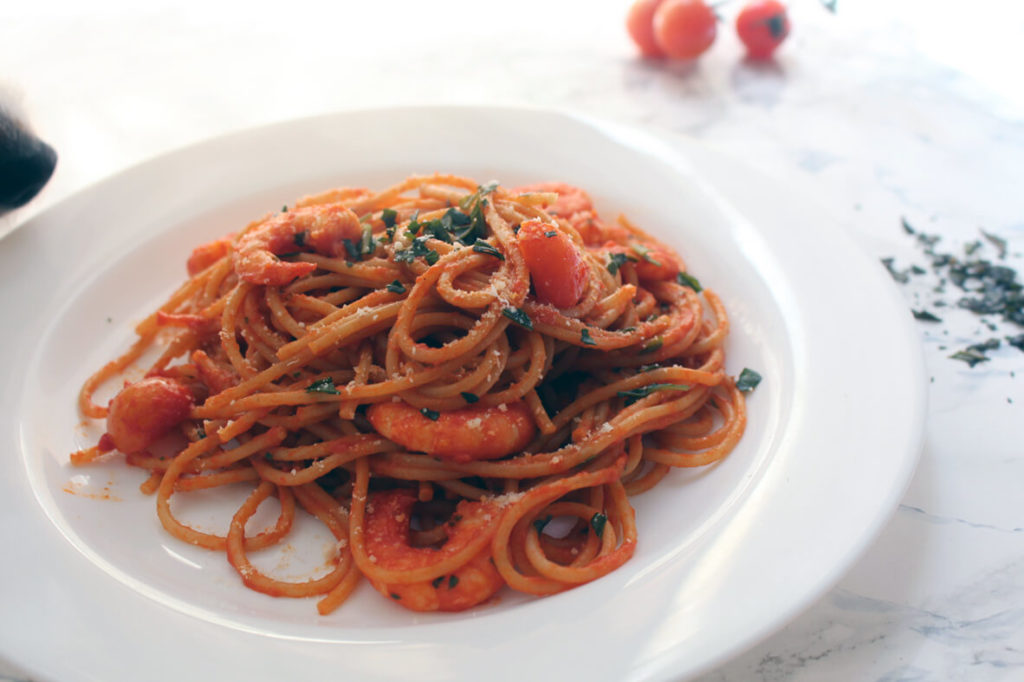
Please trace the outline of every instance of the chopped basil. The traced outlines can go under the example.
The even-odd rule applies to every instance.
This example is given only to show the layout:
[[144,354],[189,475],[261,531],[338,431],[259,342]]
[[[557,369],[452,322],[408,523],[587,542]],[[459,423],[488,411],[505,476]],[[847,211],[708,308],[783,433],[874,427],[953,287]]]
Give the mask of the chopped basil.
[[396,262],[402,262],[411,263],[416,257],[423,257],[431,266],[440,258],[437,252],[431,249],[426,246],[426,237],[418,237],[413,240],[411,247],[407,249],[401,250],[395,253],[394,258]]
[[596,346],[597,342],[592,338],[588,329],[584,327],[581,331],[581,342],[586,345]]
[[914,228],[910,225],[908,221],[905,217],[901,217],[901,224],[904,230],[907,234],[911,235],[915,234]]
[[381,219],[386,228],[392,228],[395,226],[397,217],[397,210],[386,208],[381,211]]
[[896,282],[901,283],[907,283],[909,280],[909,276],[908,271],[901,271],[896,268],[894,264],[894,258],[890,257],[882,258],[880,260],[885,267]]
[[480,398],[476,394],[469,392],[462,392],[460,394],[463,398],[468,404],[472,404],[478,402]]
[[407,235],[411,238],[417,237],[420,227],[418,220],[419,210],[417,209],[412,215],[407,226],[406,231]]
[[657,336],[645,343],[640,350],[638,354],[646,354],[654,352],[660,349],[663,345],[663,339],[661,336]]
[[1003,260],[1006,256],[1008,244],[1006,240],[996,235],[987,232],[981,229],[980,231],[984,238],[992,244],[997,250],[998,257]]
[[911,310],[912,313],[915,319],[923,321],[934,322],[942,322],[942,319],[938,317],[930,312],[925,310]]
[[308,231],[301,231],[293,234],[293,240],[294,244],[301,247],[305,245],[308,235]]
[[501,313],[517,324],[531,331],[533,330],[533,326],[532,321],[526,312],[518,308],[508,307],[503,309]]
[[640,399],[646,397],[655,391],[664,390],[670,390],[683,391],[691,389],[689,385],[665,383],[656,383],[643,386],[625,391],[618,391],[616,396],[626,398],[626,406],[630,405]]
[[498,249],[487,242],[478,240],[473,245],[472,250],[475,252],[492,256],[504,261],[505,257]]
[[1008,344],[1017,348],[1022,351],[1024,351],[1024,333],[1011,337],[1009,336],[1005,337]]
[[736,381],[736,388],[742,392],[749,392],[756,388],[762,379],[762,376],[757,372],[748,368],[744,368],[741,372]]
[[282,206],[282,213],[286,213],[288,211],[288,207],[286,203],[285,205]]
[[457,586],[459,582],[459,578],[454,574],[449,577],[448,584],[449,589],[453,589]]
[[590,523],[597,537],[601,539],[607,521],[607,517],[605,514],[598,512],[593,515],[590,521]]
[[621,266],[627,262],[636,262],[636,259],[632,258],[624,253],[616,253],[614,252],[609,254],[609,262],[606,269],[612,274],[616,274]]
[[332,377],[324,377],[313,382],[305,389],[307,393],[323,393],[336,395],[340,393],[336,388]]
[[632,249],[646,261],[656,266],[660,266],[663,264],[654,259],[650,254],[651,249],[641,244],[632,244]]
[[420,412],[429,419],[436,422],[439,418],[440,414],[438,411],[432,410],[428,408],[421,408]]
[[357,261],[361,260],[361,255],[360,250],[351,239],[345,238],[343,242],[346,252],[352,261]]
[[688,273],[682,272],[678,272],[676,278],[678,283],[683,286],[688,287],[699,293],[702,291],[702,287],[697,279]]
[[475,204],[479,204],[485,196],[495,191],[499,185],[499,181],[492,181],[483,185],[479,185],[474,193],[468,195],[459,201],[459,206],[464,210]]
[[462,243],[469,245],[486,236],[487,232],[487,225],[484,210],[488,204],[487,200],[482,200],[475,204],[469,214],[470,222],[455,231],[455,238]]
[[450,216],[455,209],[450,209],[441,219],[432,220],[424,224],[424,232],[441,241],[448,243],[453,243],[451,232],[452,223]]
[[[456,240],[468,245],[483,237],[487,234],[487,226],[485,217],[483,212],[487,205],[485,197],[495,191],[499,184],[496,180],[478,187],[476,191],[460,200],[459,207],[464,211],[468,211],[468,222],[461,222],[455,223],[458,229],[453,230]],[[453,222],[462,219],[452,215]]]
[[980,351],[968,348],[963,350],[958,351],[949,357],[952,359],[964,361],[972,368],[976,365],[990,360],[990,358]]
[[471,216],[455,208],[449,208],[440,220],[442,226],[446,231],[455,232],[457,228],[461,228],[472,225],[473,220]]
[[403,294],[406,292],[406,288],[402,285],[400,281],[396,279],[391,283],[387,285],[386,289],[391,292],[397,294]]
[[554,518],[550,515],[544,516],[546,517],[536,519],[533,521],[533,525],[539,535],[548,524]]
[[548,238],[550,238],[554,237],[558,234],[557,230],[552,230],[544,232],[544,236]]
[[396,593],[390,593],[390,597],[395,600],[401,600],[401,596]]
[[431,581],[431,583],[433,588],[437,589],[444,580],[446,576],[440,576]]
[[376,242],[373,236],[372,227],[369,223],[364,223],[362,226],[362,237],[360,243],[360,255],[372,255],[376,249]]

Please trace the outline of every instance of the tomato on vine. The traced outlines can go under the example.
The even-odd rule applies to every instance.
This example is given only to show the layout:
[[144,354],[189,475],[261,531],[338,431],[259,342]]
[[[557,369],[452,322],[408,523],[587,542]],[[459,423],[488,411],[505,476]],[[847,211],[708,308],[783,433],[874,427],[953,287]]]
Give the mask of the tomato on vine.
[[776,0],[755,0],[744,7],[738,15],[736,21],[736,29],[739,37],[746,47],[749,56],[754,59],[769,59],[775,50],[789,34],[790,24],[785,6]]
[[631,6],[628,12],[626,22],[628,32],[644,57],[661,57],[666,56],[655,40],[653,23],[654,13],[663,0],[636,0]]
[[653,26],[656,43],[668,57],[679,59],[694,59],[707,50],[715,40],[717,32],[717,18],[713,10],[702,0],[664,0],[656,9],[653,16]]

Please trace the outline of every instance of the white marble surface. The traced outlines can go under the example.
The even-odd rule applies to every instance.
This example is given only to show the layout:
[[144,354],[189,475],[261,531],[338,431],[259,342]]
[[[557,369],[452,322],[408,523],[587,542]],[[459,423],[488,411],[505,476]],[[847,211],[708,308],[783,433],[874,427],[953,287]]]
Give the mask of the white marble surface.
[[[830,15],[813,0],[791,0],[794,33],[773,64],[747,64],[729,25],[722,25],[718,43],[697,65],[645,63],[635,58],[622,26],[627,0],[528,0],[500,5],[448,0],[426,3],[251,3],[241,10],[232,3],[135,3],[106,0],[82,4],[43,0],[4,9],[0,30],[0,87],[61,156],[57,174],[32,205],[0,219],[0,235],[83,186],[155,154],[241,127],[348,108],[400,104],[455,103],[528,104],[582,110],[665,134],[693,136],[747,161],[823,207],[879,256],[895,256],[902,265],[923,261],[899,218],[943,237],[944,250],[957,251],[983,228],[1010,241],[1009,265],[1024,267],[1024,79],[1024,10],[1016,3],[982,0],[969,4],[840,0],[838,14]],[[788,626],[706,677],[704,682],[846,680],[1024,680],[1024,432],[1024,353],[1005,346],[975,369],[946,358],[952,350],[985,338],[1024,332],[1010,324],[993,334],[966,311],[951,311],[940,325],[920,325],[932,383],[926,444],[917,473],[893,519],[877,541],[833,590]],[[9,662],[0,661],[0,680],[24,678]]]

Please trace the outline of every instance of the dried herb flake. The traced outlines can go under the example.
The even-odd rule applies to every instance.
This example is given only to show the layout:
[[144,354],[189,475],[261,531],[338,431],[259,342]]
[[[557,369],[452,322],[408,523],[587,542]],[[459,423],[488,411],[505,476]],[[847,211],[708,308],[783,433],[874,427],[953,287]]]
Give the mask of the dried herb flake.
[[304,390],[308,393],[319,393],[337,395],[341,393],[336,389],[333,378],[329,377],[324,377],[313,382]]
[[533,325],[531,319],[526,312],[518,308],[512,307],[507,307],[502,309],[502,314],[517,324],[531,331],[533,330]]
[[742,392],[749,392],[755,389],[762,380],[762,376],[757,372],[748,368],[744,368],[736,380],[736,388]]
[[595,534],[599,538],[603,537],[603,532],[607,522],[607,517],[605,514],[598,512],[593,515],[590,521],[591,526],[594,530]]

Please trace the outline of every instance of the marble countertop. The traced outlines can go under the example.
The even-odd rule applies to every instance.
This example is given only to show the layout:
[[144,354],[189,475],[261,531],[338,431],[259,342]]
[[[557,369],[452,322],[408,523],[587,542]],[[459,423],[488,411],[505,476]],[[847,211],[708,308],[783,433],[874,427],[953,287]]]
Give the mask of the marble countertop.
[[[526,104],[584,111],[664,135],[694,137],[749,163],[823,208],[878,256],[894,256],[899,267],[925,263],[916,241],[901,229],[901,220],[942,238],[942,250],[958,253],[983,230],[1008,240],[1007,266],[1024,266],[1024,84],[1017,71],[1024,60],[1024,7],[992,0],[949,6],[927,1],[841,0],[834,15],[814,0],[791,0],[793,34],[772,63],[747,63],[729,24],[722,24],[717,44],[696,64],[647,62],[637,59],[622,26],[627,0],[527,0],[500,6],[449,0],[426,3],[334,3],[329,10],[308,2],[238,5],[212,1],[194,9],[166,0],[139,7],[125,0],[76,3],[40,0],[8,9],[0,28],[0,92],[61,155],[56,175],[35,202],[0,219],[0,235],[83,187],[155,154],[239,128],[342,109],[405,104]],[[787,626],[704,678],[704,682],[846,680],[1024,680],[1024,430],[1024,352],[1004,344],[974,369],[948,357],[954,350],[982,340],[1020,334],[1024,329],[991,318],[995,331],[966,310],[946,309],[942,323],[919,323],[931,381],[925,446],[916,475],[882,535],[833,590]],[[903,289],[910,307],[929,298],[927,277]],[[0,660],[0,680],[28,678],[9,663]],[[719,11],[729,18],[738,8],[726,3]]]

